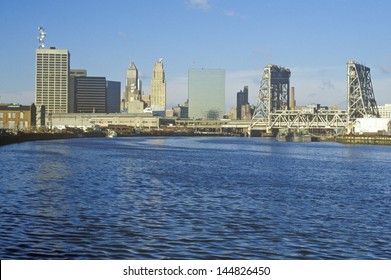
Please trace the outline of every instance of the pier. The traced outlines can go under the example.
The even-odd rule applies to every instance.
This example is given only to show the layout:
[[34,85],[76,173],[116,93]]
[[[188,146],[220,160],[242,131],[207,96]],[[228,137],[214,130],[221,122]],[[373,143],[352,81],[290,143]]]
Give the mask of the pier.
[[344,136],[336,137],[336,142],[342,143],[345,144],[354,144],[373,145],[391,145],[391,136],[374,136],[376,135],[371,136],[359,135],[360,136],[352,135],[348,135]]

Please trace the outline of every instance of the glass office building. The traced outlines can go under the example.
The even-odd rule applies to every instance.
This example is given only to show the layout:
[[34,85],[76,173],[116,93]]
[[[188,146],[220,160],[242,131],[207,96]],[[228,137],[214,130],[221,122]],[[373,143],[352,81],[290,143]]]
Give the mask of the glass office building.
[[198,119],[216,120],[223,118],[225,109],[225,70],[221,69],[190,69],[188,75],[189,112],[189,118]]

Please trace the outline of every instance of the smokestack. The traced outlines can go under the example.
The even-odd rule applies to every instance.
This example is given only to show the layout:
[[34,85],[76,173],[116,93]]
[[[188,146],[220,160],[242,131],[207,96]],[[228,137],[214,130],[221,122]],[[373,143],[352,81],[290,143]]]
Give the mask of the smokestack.
[[295,93],[295,88],[293,87],[291,87],[290,105],[290,110],[295,110],[296,106]]

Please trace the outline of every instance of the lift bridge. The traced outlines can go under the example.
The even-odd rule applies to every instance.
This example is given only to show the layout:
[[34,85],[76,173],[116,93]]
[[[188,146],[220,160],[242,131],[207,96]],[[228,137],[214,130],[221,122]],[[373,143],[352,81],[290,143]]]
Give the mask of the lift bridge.
[[347,90],[347,110],[320,110],[308,108],[301,110],[296,110],[291,108],[290,79],[291,71],[286,68],[270,64],[265,67],[261,81],[258,100],[249,128],[249,134],[252,131],[261,131],[269,133],[277,129],[313,129],[332,130],[351,129],[357,118],[368,117],[379,117],[379,113],[374,95],[370,74],[370,68],[367,67],[354,61],[348,61],[347,66],[348,75]]

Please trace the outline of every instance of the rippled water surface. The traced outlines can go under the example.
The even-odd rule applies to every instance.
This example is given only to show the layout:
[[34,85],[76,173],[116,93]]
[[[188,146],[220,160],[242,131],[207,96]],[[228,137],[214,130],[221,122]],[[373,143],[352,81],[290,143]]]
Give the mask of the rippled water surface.
[[391,259],[391,147],[373,146],[350,146],[333,143],[279,143],[271,139],[243,138],[145,138],[79,139],[22,143],[0,147],[0,259]]

